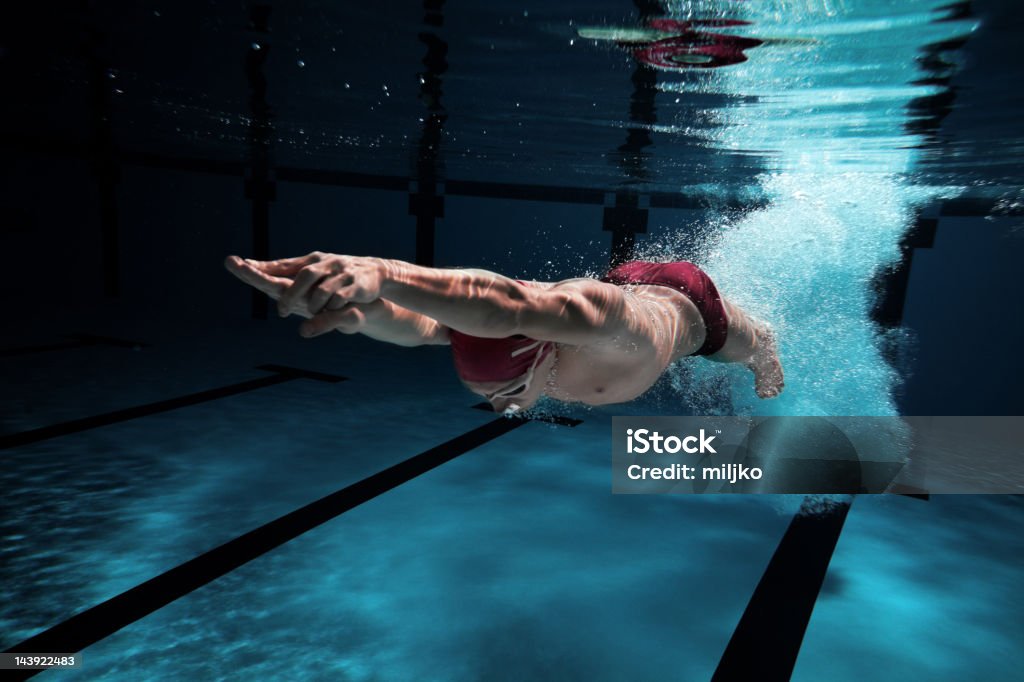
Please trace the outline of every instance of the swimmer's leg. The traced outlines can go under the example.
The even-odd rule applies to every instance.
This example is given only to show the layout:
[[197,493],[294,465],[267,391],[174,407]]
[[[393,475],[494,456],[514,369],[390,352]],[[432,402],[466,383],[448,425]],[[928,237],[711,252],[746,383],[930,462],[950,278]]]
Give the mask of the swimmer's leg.
[[778,355],[774,332],[766,324],[755,321],[738,307],[722,298],[728,321],[728,331],[725,344],[719,351],[706,357],[717,362],[743,363],[754,373],[756,394],[762,398],[769,398],[777,396],[784,386],[783,370]]

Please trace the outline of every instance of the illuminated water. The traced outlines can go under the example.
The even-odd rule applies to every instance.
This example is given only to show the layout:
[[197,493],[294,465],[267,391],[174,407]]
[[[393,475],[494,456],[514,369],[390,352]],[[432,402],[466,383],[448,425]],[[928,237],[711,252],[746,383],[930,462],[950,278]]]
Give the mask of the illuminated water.
[[[814,4],[783,2],[750,3],[737,12],[724,12],[751,21],[759,38],[799,36],[815,42],[757,48],[757,58],[714,72],[708,78],[665,83],[661,89],[685,98],[692,92],[711,92],[746,98],[741,104],[708,112],[713,123],[700,133],[714,149],[751,150],[765,159],[754,184],[770,205],[726,223],[724,228],[707,230],[698,256],[728,296],[779,330],[788,388],[780,400],[764,403],[752,395],[752,381],[744,371],[707,365],[697,368],[699,375],[726,373],[732,377],[731,408],[739,411],[772,414],[894,415],[893,387],[900,379],[880,352],[880,333],[870,315],[875,300],[874,277],[899,260],[898,242],[913,220],[913,211],[938,197],[957,195],[961,188],[922,187],[914,174],[924,136],[908,135],[907,122],[911,100],[936,94],[939,86],[910,86],[920,75],[915,58],[922,45],[968,35],[978,27],[976,19],[936,23],[937,5],[930,2],[900,3],[898,9],[855,1]],[[707,388],[707,379],[694,385],[686,374],[681,387],[695,403]],[[700,16],[701,3],[679,3],[676,10],[681,17]],[[691,238],[687,235],[659,246],[671,254]]]

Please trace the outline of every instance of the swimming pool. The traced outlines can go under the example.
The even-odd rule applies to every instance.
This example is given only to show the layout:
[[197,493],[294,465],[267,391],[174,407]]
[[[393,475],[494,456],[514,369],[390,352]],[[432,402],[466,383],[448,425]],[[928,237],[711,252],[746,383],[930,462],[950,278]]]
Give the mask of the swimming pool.
[[[858,496],[815,516],[802,496],[610,495],[608,449],[611,418],[623,414],[870,415],[1021,414],[1018,314],[1022,168],[1018,127],[1021,23],[1009,2],[834,0],[557,3],[553,6],[427,1],[377,6],[299,3],[109,5],[6,21],[0,63],[6,88],[4,206],[10,324],[5,325],[0,636],[7,651],[31,641],[79,643],[81,668],[41,673],[44,679],[582,679],[735,679],[737,661],[756,661],[763,680],[1016,679],[1023,664],[1021,496]],[[744,371],[697,361],[682,364],[635,404],[594,408],[548,406],[532,421],[495,420],[456,379],[447,347],[403,349],[352,336],[298,337],[295,318],[280,320],[220,269],[225,254],[292,256],[313,250],[380,255],[442,266],[474,266],[545,281],[603,272],[614,255],[691,258],[705,266],[726,293],[777,327],[788,376],[780,399],[759,402]]]

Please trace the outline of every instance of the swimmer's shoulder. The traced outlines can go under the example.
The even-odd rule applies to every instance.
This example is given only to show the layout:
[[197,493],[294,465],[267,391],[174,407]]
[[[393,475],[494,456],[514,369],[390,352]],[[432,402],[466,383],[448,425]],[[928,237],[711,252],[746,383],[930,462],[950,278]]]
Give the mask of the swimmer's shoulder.
[[605,284],[594,278],[590,277],[576,277],[553,282],[546,282],[522,280],[523,283],[529,286],[552,289],[557,288],[573,289],[588,288],[596,286],[603,286]]
[[566,293],[581,296],[593,304],[601,306],[622,302],[628,305],[632,302],[636,304],[636,297],[632,293],[617,285],[590,277],[578,277],[552,282],[522,282],[529,287],[551,292]]

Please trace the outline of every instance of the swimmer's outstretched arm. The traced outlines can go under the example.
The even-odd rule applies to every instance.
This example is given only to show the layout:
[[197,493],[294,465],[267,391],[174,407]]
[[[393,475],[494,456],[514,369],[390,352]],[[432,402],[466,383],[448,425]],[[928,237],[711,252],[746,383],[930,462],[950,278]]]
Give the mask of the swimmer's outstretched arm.
[[380,296],[401,306],[428,316],[454,329],[480,337],[501,338],[520,333],[535,339],[577,344],[584,344],[617,334],[626,329],[628,321],[634,317],[619,287],[587,278],[562,281],[551,287],[532,287],[495,272],[478,269],[441,269],[425,267],[397,260],[383,260]]
[[528,287],[500,274],[484,270],[431,268],[397,260],[314,252],[302,257],[252,264],[267,276],[291,278],[292,282],[279,298],[278,304],[282,314],[297,313],[304,309],[321,311],[308,322],[315,334],[332,329],[329,311],[351,303],[367,303],[381,299],[434,320],[443,326],[481,337],[500,338],[521,333],[536,339],[578,344],[590,342],[626,331],[642,321],[618,287],[591,279],[568,280],[551,287]]
[[[334,330],[347,334],[361,333],[374,339],[404,346],[433,345],[445,345],[449,343],[447,327],[428,317],[403,308],[382,298],[369,303],[335,303],[334,307],[328,305],[315,324],[304,322],[300,327],[300,332],[305,336],[314,336]],[[294,281],[291,277],[269,275],[261,270],[259,262],[246,260],[230,255],[225,261],[225,267],[240,279],[263,292],[276,302]],[[294,311],[308,320],[314,317],[313,312],[304,305]]]
[[332,326],[326,331],[334,330],[347,334],[359,333],[374,339],[402,346],[449,345],[448,328],[436,320],[401,307],[383,299],[364,304],[350,303],[337,310],[326,309],[318,323],[307,322],[300,325],[300,334],[309,337],[319,335],[318,328],[322,328],[322,322]]

